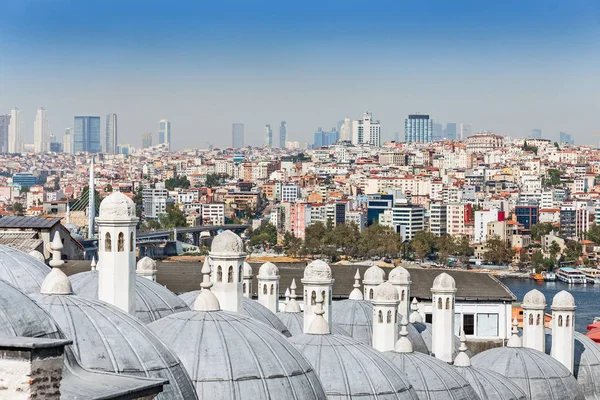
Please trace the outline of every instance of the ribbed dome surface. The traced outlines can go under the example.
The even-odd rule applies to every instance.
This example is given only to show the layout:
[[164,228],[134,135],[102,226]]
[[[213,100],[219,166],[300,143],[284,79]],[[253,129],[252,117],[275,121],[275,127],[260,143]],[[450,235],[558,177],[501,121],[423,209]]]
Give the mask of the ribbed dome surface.
[[83,365],[89,369],[144,377],[168,379],[169,383],[157,398],[163,400],[185,400],[197,398],[191,381],[180,361],[141,321],[104,302],[72,295],[52,295],[46,296],[37,294],[30,296],[53,317],[67,338],[73,340],[72,349]]
[[[143,322],[147,324],[171,314],[190,310],[183,300],[163,286],[151,280],[136,276],[136,307],[135,316]],[[98,271],[88,271],[76,274],[70,277],[73,292],[79,296],[94,299],[98,299]]]
[[318,335],[302,334],[288,339],[306,358],[313,365],[319,376],[326,393],[328,400],[373,399],[382,400],[403,399],[419,399],[405,375],[378,351],[351,338],[337,335]]
[[[575,332],[574,337],[574,348],[575,352],[574,361],[574,368],[573,373],[582,389],[587,400],[600,400],[600,346],[588,337],[579,332]],[[550,354],[552,346],[552,338],[550,329],[546,329],[546,341],[545,350],[547,354]]]
[[300,400],[325,399],[323,389],[313,368],[290,343],[287,339],[269,327],[250,318],[239,314],[225,311],[201,312],[197,310],[172,315],[148,325],[181,359],[183,364],[190,374],[200,399],[244,400],[279,399]]
[[0,280],[0,336],[15,336],[41,338],[48,338],[61,339],[62,335],[51,316],[26,295],[7,283]]
[[490,370],[498,373],[519,386],[525,393],[530,400],[566,400],[573,399],[581,400],[585,398],[581,388],[572,374],[562,364],[551,357],[534,349],[517,347],[493,348],[478,354],[471,360],[473,366]]
[[26,294],[39,293],[43,281],[51,269],[32,256],[23,252],[7,246],[0,245],[0,279],[5,281]]
[[[265,324],[280,332],[287,337],[292,336],[288,329],[277,316],[277,315],[261,304],[247,297],[243,297],[243,310],[241,314],[247,316]],[[200,292],[200,290],[179,294],[179,298],[187,304],[189,308],[193,310],[195,300]]]
[[468,367],[455,367],[455,370],[463,376],[469,383],[482,400],[526,400],[527,398],[525,394],[515,383],[494,372],[470,366]]
[[421,400],[435,399],[438,400],[479,400],[480,398],[467,381],[448,364],[431,356],[420,353],[400,353],[392,351],[388,351],[383,353],[393,364],[406,374],[415,391]]
[[[292,336],[303,334],[304,326],[304,322],[303,320],[304,316],[303,312],[280,312],[276,314],[276,315],[287,328]],[[332,324],[331,333],[349,337],[350,335],[346,331],[335,324]]]
[[[373,324],[373,302],[366,300],[343,300],[341,301],[336,301],[332,303],[332,322],[350,335],[354,339],[369,346],[372,346]],[[428,347],[419,333],[412,324],[407,324],[408,338],[412,343],[414,351],[429,354]]]
[[[432,354],[432,324],[428,323],[413,323],[408,326],[413,326],[415,330],[419,333],[425,344],[427,349],[427,354]],[[458,354],[458,350],[460,346],[460,339],[455,335],[453,340],[454,346],[453,359]],[[470,349],[465,352],[471,357]],[[409,330],[409,338],[410,336],[410,328]]]
[[244,252],[244,247],[242,239],[236,234],[229,230],[225,230],[214,238],[211,245],[210,253],[225,254],[238,254]]

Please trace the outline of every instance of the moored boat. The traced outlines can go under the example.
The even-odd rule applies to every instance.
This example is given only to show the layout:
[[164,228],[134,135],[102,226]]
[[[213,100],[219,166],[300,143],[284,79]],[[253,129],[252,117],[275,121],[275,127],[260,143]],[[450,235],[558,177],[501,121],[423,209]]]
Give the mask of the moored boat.
[[595,268],[580,268],[579,270],[584,274],[587,283],[591,283],[595,284],[600,283],[600,270]]
[[543,271],[542,274],[543,280],[548,282],[552,282],[556,281],[556,275],[554,272],[548,271]]
[[571,284],[582,284],[586,283],[586,276],[578,269],[570,267],[562,267],[557,271],[556,275],[557,279],[563,282]]

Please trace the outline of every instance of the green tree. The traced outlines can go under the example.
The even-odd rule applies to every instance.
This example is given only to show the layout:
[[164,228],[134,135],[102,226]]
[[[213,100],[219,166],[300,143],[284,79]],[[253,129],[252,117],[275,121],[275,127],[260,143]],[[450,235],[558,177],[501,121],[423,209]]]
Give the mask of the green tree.
[[456,245],[454,238],[450,235],[444,235],[436,239],[437,257],[438,262],[442,263],[443,265],[447,265],[449,256],[454,253]]
[[557,255],[559,254],[561,250],[559,245],[556,241],[552,241],[552,242],[548,249],[552,259],[555,260],[557,259]]
[[113,188],[111,184],[109,184],[111,183],[107,184],[107,186],[106,186],[104,191],[107,192],[113,192]]
[[159,220],[162,228],[168,230],[178,227],[182,227],[187,226],[186,219],[184,213],[178,208],[173,205],[175,204],[168,204],[166,208],[166,214],[160,216]]
[[423,230],[415,233],[414,237],[411,242],[411,246],[418,258],[422,261],[432,253],[436,244],[436,237],[432,233],[428,231]]
[[312,224],[305,228],[305,236],[304,245],[303,249],[305,254],[315,255],[319,255],[323,254],[324,246],[324,239],[327,232],[325,225],[321,222],[316,222],[318,223]]
[[249,242],[250,247],[258,247],[275,246],[277,243],[277,230],[275,226],[271,224],[265,224],[254,230],[250,230],[248,234]]
[[493,264],[508,264],[512,259],[514,255],[514,251],[506,243],[506,242],[496,237],[488,239],[485,246],[486,250],[483,256],[484,260]]
[[555,186],[560,185],[561,181],[561,171],[557,169],[548,169],[546,176],[543,180],[543,183],[548,186]]
[[454,253],[460,260],[464,266],[468,267],[470,257],[474,254],[474,250],[471,246],[467,237],[465,236],[460,236],[455,241],[455,249]]
[[536,272],[540,272],[544,269],[544,265],[545,259],[541,251],[537,250],[539,251],[534,252],[532,260],[532,265]]
[[579,258],[581,254],[582,248],[581,244],[578,242],[573,240],[569,240],[566,244],[566,248],[564,251],[564,261],[570,263],[577,263]]
[[396,257],[400,254],[402,245],[402,239],[400,235],[395,232],[393,228],[377,224],[373,224],[365,229],[360,237],[359,245],[358,245],[360,254],[369,257],[377,256],[382,257],[388,256],[392,257]]
[[151,220],[147,220],[140,228],[140,231],[148,232],[149,231],[157,230],[161,229],[161,225],[159,221],[150,219]]
[[182,176],[180,177],[179,176],[165,180],[165,188],[168,190],[173,190],[176,188],[180,188],[187,189],[190,187],[190,183],[186,176]]
[[299,253],[303,243],[302,239],[297,237],[293,233],[285,232],[283,239],[283,247],[287,254],[292,257],[296,257]]
[[18,202],[15,203],[14,202],[12,206],[14,214],[18,216],[23,216],[24,214],[24,207],[22,203]]
[[214,187],[222,185],[221,184],[221,180],[217,174],[208,174],[206,177],[205,185],[210,188]]
[[541,240],[542,237],[548,234],[554,230],[554,226],[550,223],[537,223],[539,224],[532,225],[531,228],[531,234],[532,240]]
[[586,239],[593,241],[596,244],[600,244],[600,225],[594,224],[592,224],[589,229],[584,235]]

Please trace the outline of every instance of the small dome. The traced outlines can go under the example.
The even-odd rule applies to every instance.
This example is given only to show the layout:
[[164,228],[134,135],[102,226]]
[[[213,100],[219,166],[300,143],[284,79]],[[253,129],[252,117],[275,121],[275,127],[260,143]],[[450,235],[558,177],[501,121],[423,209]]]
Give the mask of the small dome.
[[253,274],[252,266],[248,263],[249,262],[244,261],[243,266],[243,278],[252,278]]
[[363,284],[373,285],[377,285],[383,283],[385,279],[385,273],[383,269],[379,266],[373,265],[366,270],[363,277]]
[[[422,353],[431,354],[432,352],[432,323],[415,322],[408,325],[409,329],[412,325],[419,334],[426,346],[427,351]],[[459,338],[455,335],[453,341],[454,348],[453,355],[453,359],[457,356],[459,352],[459,348],[461,343]],[[465,352],[471,357],[470,349]],[[410,334],[410,328],[408,333]],[[417,351],[416,347],[414,351]]]
[[[246,297],[243,297],[243,310],[241,314],[247,316],[265,324],[280,332],[287,337],[292,336],[288,329],[277,316],[277,315],[258,302]],[[200,291],[200,290],[179,294],[180,299],[184,301],[192,310],[194,303]]]
[[522,389],[529,400],[581,400],[585,398],[582,390],[575,378],[566,367],[552,357],[531,348],[515,347],[504,347],[490,349],[478,354],[471,359],[472,366],[493,371],[510,380]]
[[456,371],[466,379],[478,395],[481,400],[527,400],[527,396],[516,384],[497,373],[484,369],[477,368],[471,366],[467,367],[455,367]]
[[99,209],[99,218],[103,220],[126,219],[136,218],[136,207],[134,202],[127,196],[120,192],[114,192],[102,200]]
[[32,256],[19,250],[6,246],[0,244],[0,279],[5,281],[26,294],[39,293],[42,283],[47,275],[52,269]]
[[479,397],[471,386],[460,374],[456,372],[452,366],[431,356],[420,353],[401,353],[393,351],[388,351],[383,353],[385,357],[389,360],[406,375],[420,399],[428,399],[433,398],[441,400],[452,400],[456,399],[467,400],[480,400]]
[[[365,300],[343,300],[332,302],[332,323],[348,333],[350,337],[368,346],[372,346],[373,324],[373,302]],[[412,324],[408,324],[408,339],[411,341],[414,351],[429,354],[429,351],[425,342],[419,333]]]
[[267,263],[262,264],[259,270],[258,277],[259,278],[275,278],[279,276],[279,272],[278,267],[274,264],[270,262],[265,262]]
[[384,282],[375,288],[374,301],[376,302],[380,301],[387,302],[395,302],[399,301],[399,295],[398,291],[392,284],[388,282]]
[[[299,335],[303,334],[304,326],[304,316],[303,312],[280,312],[276,314],[280,321],[285,325],[292,336]],[[347,332],[335,324],[332,324],[331,333],[344,336],[350,336]]]
[[239,255],[244,253],[244,245],[242,239],[236,234],[229,230],[225,230],[219,234],[213,239],[211,247],[210,253],[220,254],[235,255]]
[[139,260],[137,264],[136,269],[138,271],[156,271],[157,269],[156,265],[156,261],[151,258],[146,256]]
[[389,272],[388,278],[388,282],[395,284],[408,284],[411,282],[411,278],[410,274],[407,269],[401,266],[397,266]]
[[532,306],[537,307],[546,307],[546,299],[543,293],[536,289],[533,289],[525,294],[524,299],[523,297],[522,307]]
[[305,267],[304,272],[304,279],[309,280],[325,281],[328,282],[332,279],[332,275],[331,270],[328,264],[321,260],[315,260],[310,263]]
[[554,309],[564,309],[562,308],[571,309],[575,310],[575,301],[573,296],[568,292],[563,290],[554,296],[551,308]]
[[[189,311],[190,307],[176,295],[163,286],[151,280],[136,276],[136,297],[135,316],[140,320],[146,324],[177,312]],[[74,275],[70,277],[73,293],[85,298],[98,299],[98,271],[86,271]]]
[[378,351],[353,339],[344,336],[329,334],[315,335],[304,334],[296,336],[292,336],[289,340],[306,358],[313,366],[319,376],[328,399],[352,399],[356,398],[375,399],[416,400],[418,397],[405,375]]
[[443,290],[441,291],[448,290],[455,290],[456,288],[455,281],[453,277],[446,273],[440,273],[434,280],[432,290]]
[[28,253],[28,254],[36,259],[42,263],[44,263],[44,265],[46,261],[44,255],[40,252],[36,250],[33,250]]
[[53,317],[66,337],[74,342],[71,348],[84,367],[94,370],[143,377],[168,379],[170,383],[164,386],[164,391],[157,396],[156,400],[185,400],[197,398],[190,378],[179,360],[141,321],[104,302],[93,299],[88,299],[73,295],[37,295],[30,296]]
[[174,314],[149,325],[149,328],[177,354],[190,375],[200,398],[249,400],[260,399],[295,399],[299,400],[324,399],[325,395],[316,373],[307,360],[279,333],[254,319],[235,313],[224,311],[205,312],[191,311],[183,313]]

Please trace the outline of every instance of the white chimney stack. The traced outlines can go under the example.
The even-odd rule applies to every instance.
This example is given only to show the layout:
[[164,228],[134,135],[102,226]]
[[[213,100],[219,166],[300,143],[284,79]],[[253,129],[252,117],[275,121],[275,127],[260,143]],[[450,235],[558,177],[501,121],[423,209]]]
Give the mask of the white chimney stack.
[[539,291],[535,289],[530,291],[525,295],[522,303],[523,313],[523,332],[522,343],[523,347],[532,348],[545,353],[545,318],[546,300],[544,295]]
[[455,294],[456,292],[455,281],[448,273],[442,273],[435,278],[432,289],[432,308],[433,312],[432,329],[432,355],[439,359],[448,363],[452,363],[453,359],[454,341],[454,324]]
[[574,345],[575,305],[575,301],[573,297],[569,292],[563,290],[555,295],[551,306],[552,312],[552,339],[551,356],[564,365],[573,373],[574,368],[574,354],[575,350]]

